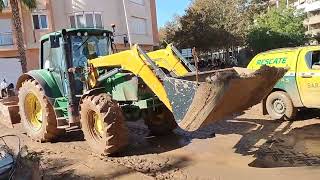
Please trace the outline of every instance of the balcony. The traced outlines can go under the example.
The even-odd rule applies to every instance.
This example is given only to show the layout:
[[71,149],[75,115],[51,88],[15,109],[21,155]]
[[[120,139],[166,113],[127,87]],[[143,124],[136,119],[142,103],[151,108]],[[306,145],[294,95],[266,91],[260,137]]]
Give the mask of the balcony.
[[310,12],[320,10],[320,1],[316,0],[311,0],[309,1],[303,1],[303,4],[301,1],[299,4],[299,1],[294,3],[294,6],[298,9],[303,10],[305,12]]
[[310,25],[319,24],[320,22],[320,14],[313,16],[311,16],[307,19],[304,20],[304,25]]
[[11,32],[0,32],[0,47],[3,46],[12,46],[14,44],[13,41],[13,33]]

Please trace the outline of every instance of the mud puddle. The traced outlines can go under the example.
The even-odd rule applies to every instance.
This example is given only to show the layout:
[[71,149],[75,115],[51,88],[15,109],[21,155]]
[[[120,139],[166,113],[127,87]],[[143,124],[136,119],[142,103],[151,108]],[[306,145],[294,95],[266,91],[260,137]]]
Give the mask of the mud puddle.
[[319,156],[320,156],[320,137],[306,137],[298,142],[295,148],[297,149],[301,149],[302,148],[305,153],[314,155]]
[[255,167],[263,168],[286,167],[294,167],[313,166],[320,167],[320,137],[311,137],[309,136],[305,137],[301,137],[302,134],[296,134],[294,135],[290,134],[290,135],[278,137],[268,141],[257,151],[256,155],[257,159],[248,166]]

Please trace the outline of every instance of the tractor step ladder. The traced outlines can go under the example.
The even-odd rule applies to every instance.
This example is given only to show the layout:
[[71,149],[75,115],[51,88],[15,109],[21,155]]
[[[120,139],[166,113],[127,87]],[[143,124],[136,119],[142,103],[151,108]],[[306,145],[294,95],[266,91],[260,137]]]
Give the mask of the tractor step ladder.
[[58,129],[63,129],[67,127],[69,127],[68,121],[68,117],[65,116],[65,112],[67,112],[67,107],[65,106],[60,106],[60,103],[65,103],[65,98],[63,97],[61,98],[56,98],[54,101],[54,109],[56,117]]

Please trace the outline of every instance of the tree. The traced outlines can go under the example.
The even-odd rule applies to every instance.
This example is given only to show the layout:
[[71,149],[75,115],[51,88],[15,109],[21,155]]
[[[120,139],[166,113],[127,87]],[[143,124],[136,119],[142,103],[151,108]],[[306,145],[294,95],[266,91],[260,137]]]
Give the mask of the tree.
[[[21,19],[20,15],[20,11],[19,4],[20,3],[26,7],[30,10],[35,9],[37,5],[37,0],[10,0],[10,4],[12,11],[12,18],[14,29],[17,45],[19,56],[19,57],[21,64],[22,72],[27,72],[27,68],[26,51],[24,44],[24,40],[23,36]],[[5,5],[3,1],[1,0],[0,1],[0,13],[5,7]]]
[[172,21],[168,22],[167,22],[165,26],[160,28],[159,30],[159,34],[160,44],[161,46],[165,47],[167,42],[169,43],[174,42],[175,31],[176,33],[179,29],[180,24],[179,26],[180,17],[176,15],[175,15]]
[[297,46],[302,45],[306,43],[308,39],[305,35],[305,29],[303,25],[303,21],[305,16],[298,11],[293,9],[273,8],[266,13],[260,15],[255,18],[254,24],[250,27],[250,31],[247,38],[248,43],[249,47],[253,49],[255,53],[257,53],[271,49],[285,47]]
[[266,7],[265,0],[230,0],[226,1],[216,0],[194,0],[186,10],[184,15],[167,24],[162,31],[164,36],[163,36],[166,41],[173,42],[181,48],[186,47],[191,47],[196,46],[199,50],[220,49],[226,49],[245,44],[249,26],[253,21],[254,14],[259,13]]

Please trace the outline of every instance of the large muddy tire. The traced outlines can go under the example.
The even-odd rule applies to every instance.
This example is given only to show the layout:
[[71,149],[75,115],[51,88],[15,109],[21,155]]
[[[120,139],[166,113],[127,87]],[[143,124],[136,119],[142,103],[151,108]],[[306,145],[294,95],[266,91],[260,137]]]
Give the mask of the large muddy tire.
[[81,116],[81,123],[84,136],[86,140],[91,147],[93,151],[99,154],[104,155],[109,155],[117,152],[124,148],[128,143],[128,129],[125,123],[123,113],[121,109],[115,101],[108,95],[103,93],[98,95],[85,97],[82,101],[80,106],[81,110],[80,114]]
[[271,117],[272,119],[283,120],[294,120],[295,117],[297,112],[297,108],[295,108],[291,99],[287,93],[285,92],[279,91],[277,91],[272,93],[267,97],[266,104],[266,108],[268,113]]
[[177,124],[171,111],[167,108],[163,106],[159,106],[161,107],[157,107],[155,111],[151,110],[149,110],[147,111],[147,115],[144,117],[145,123],[148,127],[148,128],[152,135],[161,136],[166,135],[170,133],[175,129],[176,129],[178,125]]
[[37,141],[43,142],[50,141],[62,132],[57,129],[57,123],[55,114],[52,106],[49,102],[42,87],[34,80],[28,80],[24,82],[19,90],[19,96],[18,94],[19,102],[19,108],[21,119],[23,126],[26,131],[28,136]]

